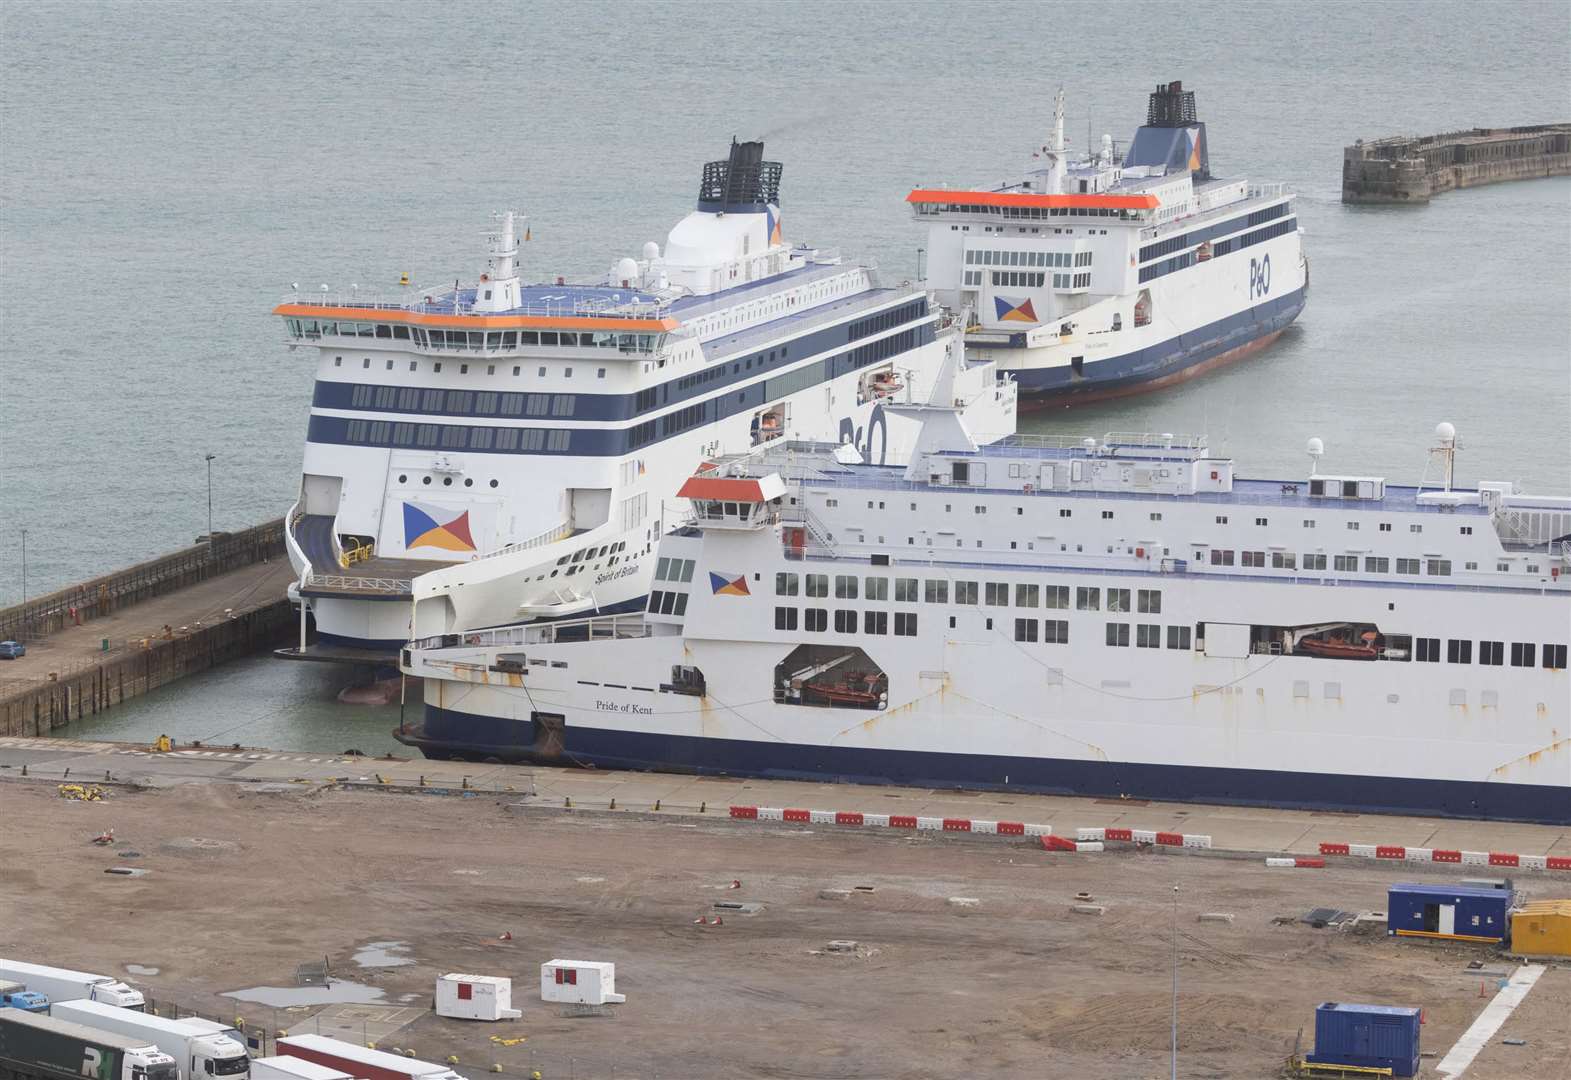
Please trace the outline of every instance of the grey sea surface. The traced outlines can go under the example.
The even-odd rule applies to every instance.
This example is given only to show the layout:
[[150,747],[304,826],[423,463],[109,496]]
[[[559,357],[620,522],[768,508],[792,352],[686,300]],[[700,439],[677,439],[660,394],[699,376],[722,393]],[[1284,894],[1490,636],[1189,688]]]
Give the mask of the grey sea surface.
[[[273,307],[291,288],[390,288],[406,271],[416,283],[475,277],[491,212],[512,207],[529,214],[526,276],[586,280],[665,233],[690,207],[703,161],[722,156],[732,135],[765,138],[767,156],[784,161],[784,235],[877,260],[888,279],[913,277],[923,236],[902,200],[916,183],[994,184],[1017,172],[1050,130],[1053,91],[1066,89],[1071,145],[1132,135],[1155,83],[1179,78],[1196,93],[1216,173],[1293,184],[1313,277],[1309,305],[1296,327],[1258,357],[1164,393],[1023,418],[1023,430],[1100,434],[1108,430],[1203,431],[1250,476],[1301,477],[1308,436],[1326,440],[1325,469],[1418,480],[1435,423],[1449,419],[1463,433],[1460,478],[1514,479],[1539,492],[1571,490],[1571,179],[1537,180],[1448,193],[1424,208],[1348,208],[1338,202],[1342,146],[1355,138],[1567,120],[1571,32],[1562,2],[1065,4],[944,3],[520,4],[481,9],[380,3],[8,3],[0,5],[0,605],[21,597],[20,532],[26,528],[30,595],[188,544],[208,526],[205,454],[211,453],[214,525],[238,529],[284,512],[296,494],[315,356],[287,350]],[[296,664],[243,668],[256,709],[306,696],[328,677]],[[169,707],[237,675],[215,671],[150,698]],[[314,744],[325,720],[307,708],[279,740]]]

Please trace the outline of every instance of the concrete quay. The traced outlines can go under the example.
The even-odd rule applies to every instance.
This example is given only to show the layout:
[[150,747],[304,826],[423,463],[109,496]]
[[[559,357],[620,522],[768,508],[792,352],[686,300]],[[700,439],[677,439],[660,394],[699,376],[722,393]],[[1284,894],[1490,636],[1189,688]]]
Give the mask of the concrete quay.
[[1454,189],[1512,180],[1571,175],[1571,123],[1502,128],[1479,128],[1421,137],[1402,136],[1368,141],[1360,140],[1344,149],[1342,202],[1352,204],[1426,204],[1433,195]]
[[0,636],[23,640],[28,653],[20,659],[0,661],[0,735],[37,735],[135,697],[174,680],[280,642],[295,624],[285,592],[294,575],[282,550],[282,522],[274,522],[159,558],[0,611]]
[[[144,746],[67,739],[0,737],[0,780],[19,779],[24,765],[30,780],[130,783],[155,789],[206,784],[249,785],[297,784],[321,787],[370,787],[390,792],[507,797],[520,810],[596,812],[697,821],[729,822],[731,806],[788,808],[943,819],[1016,822],[1050,827],[1054,835],[1073,838],[1081,828],[1125,829],[1208,836],[1214,853],[1320,857],[1323,843],[1510,854],[1559,860],[1571,859],[1571,828],[1549,825],[1120,800],[647,773],[342,756],[240,747],[186,747],[162,754]],[[1457,876],[1493,877],[1535,872],[1531,866],[1447,866],[1440,869]],[[736,828],[790,828],[790,824],[740,819]],[[1397,857],[1404,874],[1432,869]],[[1571,869],[1547,870],[1551,878],[1571,882]],[[850,827],[810,823],[806,827],[845,831]],[[1018,836],[975,838],[1017,840]]]

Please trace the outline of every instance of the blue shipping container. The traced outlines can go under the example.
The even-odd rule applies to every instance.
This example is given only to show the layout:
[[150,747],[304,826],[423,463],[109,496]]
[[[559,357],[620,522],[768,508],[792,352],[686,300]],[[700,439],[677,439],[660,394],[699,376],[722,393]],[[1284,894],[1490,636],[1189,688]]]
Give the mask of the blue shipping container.
[[1391,886],[1388,892],[1388,935],[1493,943],[1505,942],[1509,934],[1509,912],[1512,895],[1509,891],[1485,887],[1444,884],[1399,883]]
[[1420,1060],[1420,1010],[1415,1008],[1325,1002],[1316,1008],[1315,1050],[1305,1058],[1310,1063],[1392,1069],[1394,1076],[1409,1077],[1416,1075]]

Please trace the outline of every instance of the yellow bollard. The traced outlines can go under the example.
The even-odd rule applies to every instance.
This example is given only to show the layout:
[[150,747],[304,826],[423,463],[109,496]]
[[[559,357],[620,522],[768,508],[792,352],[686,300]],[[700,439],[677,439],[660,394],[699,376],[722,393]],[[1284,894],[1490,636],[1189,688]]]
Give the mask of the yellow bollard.
[[446,1062],[450,1065],[455,1066],[459,1064],[459,1059],[457,1055],[447,1055]]

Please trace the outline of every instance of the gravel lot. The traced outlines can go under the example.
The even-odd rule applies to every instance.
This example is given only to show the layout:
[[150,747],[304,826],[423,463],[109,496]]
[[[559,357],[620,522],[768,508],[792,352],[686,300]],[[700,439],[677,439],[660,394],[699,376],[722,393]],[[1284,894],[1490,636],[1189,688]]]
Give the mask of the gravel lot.
[[[293,986],[297,966],[327,956],[336,975],[383,991],[380,1002],[428,1007],[435,977],[450,970],[512,976],[523,1019],[495,1026],[446,1020],[427,1013],[385,1040],[436,1061],[456,1054],[461,1072],[577,1077],[1050,1077],[1167,1077],[1173,958],[1173,885],[1178,887],[1181,1077],[1276,1077],[1299,1037],[1312,1045],[1314,1005],[1328,999],[1425,1007],[1425,1076],[1482,1008],[1475,956],[1497,971],[1513,965],[1472,948],[1420,944],[1272,921],[1317,906],[1379,911],[1395,870],[1377,865],[1270,871],[1256,861],[1156,852],[1054,855],[1022,842],[677,821],[521,809],[510,801],[300,788],[284,795],[208,783],[141,793],[112,791],[103,803],[68,802],[50,785],[0,781],[0,953],[124,976],[130,963],[160,973],[127,976],[162,999],[304,1032],[315,1009],[268,1009],[219,996],[253,986]],[[1571,1074],[1571,967],[1551,968],[1500,1035],[1527,1038],[1524,1048],[1493,1041],[1466,1075],[1471,1080],[1558,1080]],[[566,1017],[536,996],[539,964],[555,957],[614,961],[626,1001],[609,1017]],[[413,965],[361,969],[352,955],[369,942],[406,942]],[[761,903],[758,914],[722,913],[723,925],[694,924],[719,902]],[[1073,913],[1078,892],[1107,908],[1101,916]],[[1555,896],[1556,882],[1525,879],[1531,897]],[[1198,923],[1200,912],[1233,912],[1233,924]],[[134,879],[103,873],[112,864],[152,871]],[[854,953],[826,953],[829,940],[858,941]],[[94,847],[90,838],[111,827],[116,846]],[[490,1035],[528,1039],[509,1048]]]

